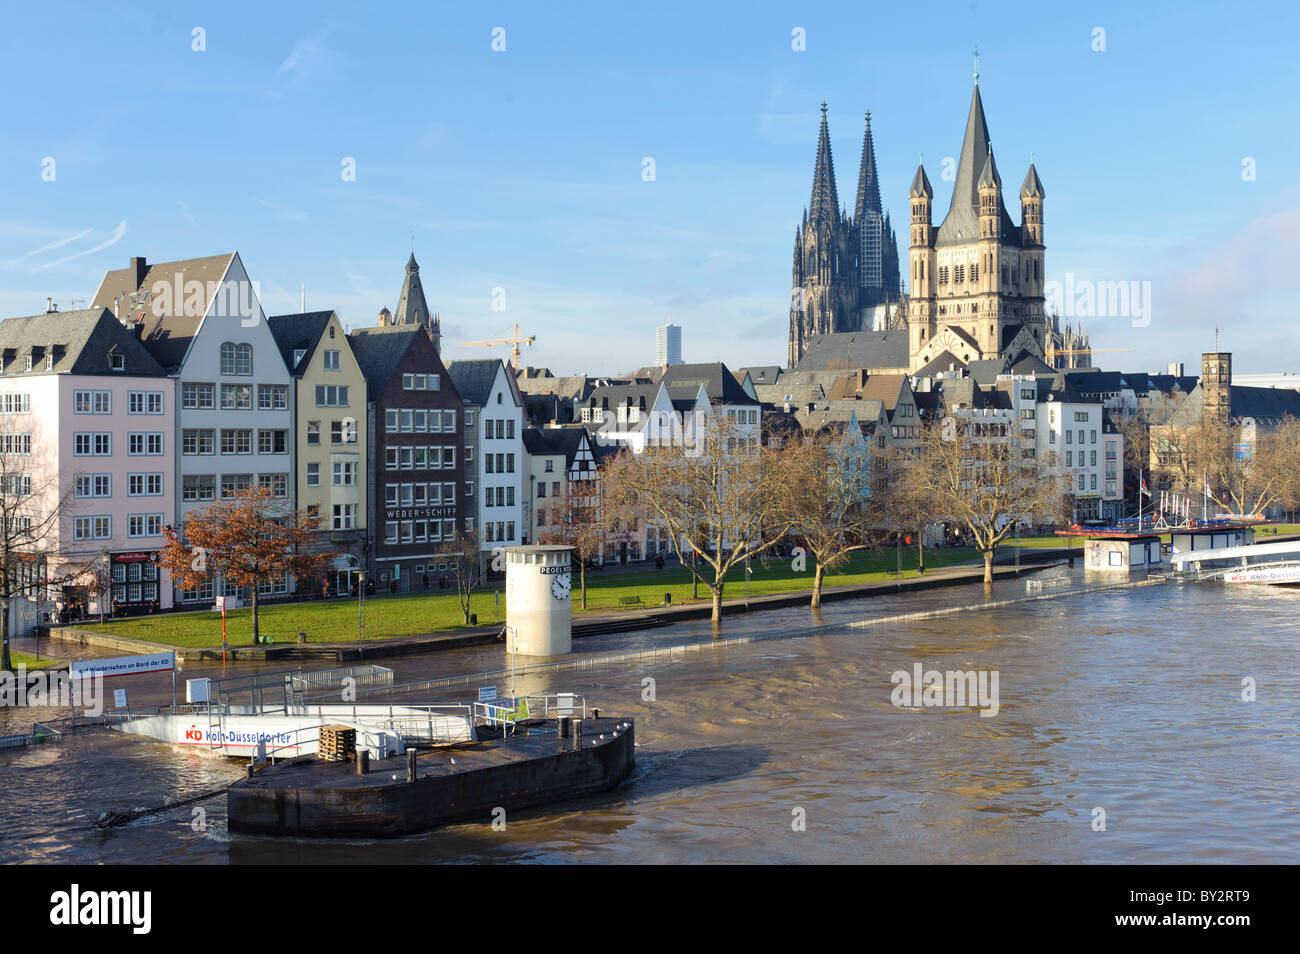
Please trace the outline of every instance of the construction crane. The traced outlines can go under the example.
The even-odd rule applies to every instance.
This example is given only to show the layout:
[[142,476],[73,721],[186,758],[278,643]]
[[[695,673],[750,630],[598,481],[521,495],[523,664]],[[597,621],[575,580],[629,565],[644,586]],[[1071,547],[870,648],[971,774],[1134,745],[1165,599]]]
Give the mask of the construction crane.
[[519,369],[520,350],[518,346],[522,343],[530,346],[536,341],[536,336],[520,336],[518,323],[514,327],[514,336],[511,337],[461,343],[460,347],[493,346],[508,344],[512,344],[512,364],[515,371]]

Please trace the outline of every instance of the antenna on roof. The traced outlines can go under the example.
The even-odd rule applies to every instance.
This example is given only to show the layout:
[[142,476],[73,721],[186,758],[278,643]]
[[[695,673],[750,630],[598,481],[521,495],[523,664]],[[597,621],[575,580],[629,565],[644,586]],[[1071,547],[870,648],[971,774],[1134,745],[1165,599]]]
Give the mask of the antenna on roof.
[[303,281],[301,291],[301,300],[300,309],[301,313],[305,313],[305,281]]

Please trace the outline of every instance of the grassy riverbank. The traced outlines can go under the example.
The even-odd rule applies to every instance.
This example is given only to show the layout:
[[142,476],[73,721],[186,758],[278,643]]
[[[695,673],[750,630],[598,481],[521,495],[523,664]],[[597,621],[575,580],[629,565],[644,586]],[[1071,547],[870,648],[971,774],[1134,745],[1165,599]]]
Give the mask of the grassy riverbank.
[[[465,627],[455,591],[435,591],[428,593],[369,598],[365,602],[365,639],[374,639],[423,634]],[[295,641],[298,630],[305,630],[311,643],[357,641],[360,625],[358,602],[354,599],[265,605],[260,612],[260,630],[278,643]],[[587,613],[617,612],[624,597],[639,597],[645,606],[661,605],[668,593],[674,603],[693,602],[690,572],[681,568],[635,571],[616,569],[587,571]],[[204,611],[139,617],[84,625],[94,631],[189,648],[221,646],[221,614]],[[789,559],[772,559],[752,562],[748,591],[750,596],[811,591],[812,561],[796,572]],[[897,578],[897,554],[893,551],[859,554],[823,582],[827,588]],[[470,604],[482,627],[505,621],[505,595],[499,588],[476,591]],[[251,644],[251,610],[244,608],[227,613],[227,637],[231,647]],[[926,568],[936,568],[973,560],[977,555],[968,548],[948,548],[925,552]],[[724,597],[739,600],[746,595],[745,568],[739,566],[729,578]],[[917,576],[917,554],[914,547],[902,550],[903,577]],[[583,615],[579,582],[575,573],[572,596],[576,619]],[[708,587],[698,586],[699,601],[709,600]]]
[[39,659],[35,655],[11,649],[10,654],[13,667],[24,665],[28,671],[47,668],[63,664],[64,660],[51,658],[43,654]]

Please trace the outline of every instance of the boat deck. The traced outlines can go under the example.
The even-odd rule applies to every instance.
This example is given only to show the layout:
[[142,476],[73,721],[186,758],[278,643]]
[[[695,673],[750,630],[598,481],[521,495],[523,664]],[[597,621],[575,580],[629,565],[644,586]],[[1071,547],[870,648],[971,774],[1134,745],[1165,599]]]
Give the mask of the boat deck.
[[[535,720],[519,724],[518,731],[505,739],[497,738],[419,749],[416,758],[417,780],[446,777],[551,757],[559,751],[574,751],[574,738],[560,739],[555,720]],[[370,760],[368,774],[358,775],[355,762],[326,761],[312,756],[302,756],[264,767],[250,779],[241,780],[236,786],[274,791],[368,789],[408,785],[406,756],[398,756],[383,760]],[[613,734],[625,720],[617,718],[588,718],[582,722],[582,749],[596,749],[613,741]]]

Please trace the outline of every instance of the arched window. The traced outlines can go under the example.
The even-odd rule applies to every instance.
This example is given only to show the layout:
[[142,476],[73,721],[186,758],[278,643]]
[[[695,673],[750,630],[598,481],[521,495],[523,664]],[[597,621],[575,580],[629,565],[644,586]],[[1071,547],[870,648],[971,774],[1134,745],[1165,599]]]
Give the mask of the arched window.
[[236,346],[236,374],[249,375],[253,374],[252,363],[252,349],[250,344],[245,343],[241,343]]
[[233,342],[225,342],[220,347],[220,373],[224,375],[227,374],[235,374],[236,360],[236,348]]

